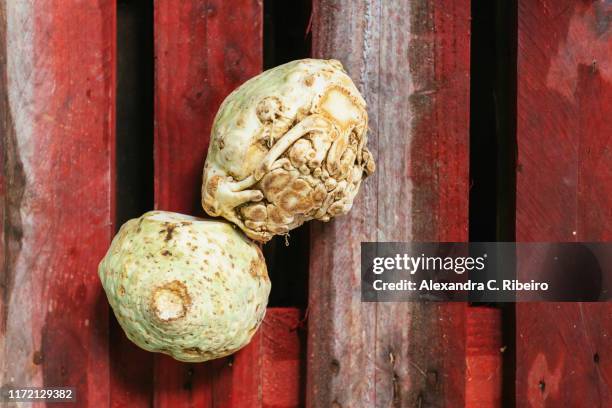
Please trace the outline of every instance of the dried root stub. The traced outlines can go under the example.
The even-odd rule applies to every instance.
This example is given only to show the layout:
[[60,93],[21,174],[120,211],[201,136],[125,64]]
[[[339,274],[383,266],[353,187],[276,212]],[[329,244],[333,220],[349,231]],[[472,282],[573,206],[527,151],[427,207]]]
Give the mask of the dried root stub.
[[165,353],[180,361],[199,362],[226,356],[237,351],[248,343],[264,318],[270,286],[264,259],[259,248],[227,222],[200,219],[170,212],[152,211],[123,225],[99,267],[99,274],[108,299],[121,326],[130,340],[145,350]]
[[202,203],[206,212],[213,216],[222,216],[239,226],[251,239],[266,241],[276,234],[283,234],[309,220],[314,219],[325,221],[349,211],[363,178],[374,171],[374,161],[366,146],[368,121],[365,102],[338,60],[305,59],[291,62],[267,71],[249,80],[226,98],[215,119],[203,176]]

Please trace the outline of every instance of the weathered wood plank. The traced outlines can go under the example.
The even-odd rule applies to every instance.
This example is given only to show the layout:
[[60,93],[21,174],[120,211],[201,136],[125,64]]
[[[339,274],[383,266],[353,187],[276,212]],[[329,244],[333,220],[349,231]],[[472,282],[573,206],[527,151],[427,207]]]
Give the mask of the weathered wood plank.
[[313,50],[315,57],[340,59],[368,101],[370,117],[370,146],[379,166],[376,174],[366,181],[350,214],[327,225],[313,224],[310,286],[307,406],[463,406],[465,401],[465,304],[369,304],[360,302],[359,242],[364,241],[467,241],[468,187],[469,49],[470,1],[367,1],[361,2],[316,0],[313,9]]
[[[612,240],[612,111],[612,6],[609,2],[568,0],[519,0],[518,23],[518,106],[517,138],[518,144],[516,233],[517,241],[608,241]],[[518,304],[516,308],[517,362],[516,382],[517,406],[612,406],[612,359],[605,357],[612,348],[612,309],[609,304],[567,303],[563,304]]]
[[[218,0],[204,2],[192,0],[178,3],[168,0],[155,1],[155,54],[156,58],[155,93],[155,208],[192,214],[202,214],[200,199],[201,176],[213,119],[222,100],[242,82],[260,72],[262,65],[262,2],[258,0],[241,0],[230,3]],[[258,385],[255,380],[247,377],[259,373],[251,366],[259,364],[257,341],[253,345],[243,350],[233,357],[207,364],[182,364],[164,356],[156,357],[155,380],[155,407],[193,406],[204,407],[228,407],[255,406],[250,398],[260,399]]]
[[109,245],[114,225],[114,188],[115,2],[108,0],[88,0],[67,3],[35,1],[0,1],[1,48],[2,61],[0,86],[3,169],[4,244],[3,251],[2,319],[0,338],[2,369],[0,383],[21,386],[75,386],[79,406],[105,407],[109,405],[108,305],[97,276],[97,265]]

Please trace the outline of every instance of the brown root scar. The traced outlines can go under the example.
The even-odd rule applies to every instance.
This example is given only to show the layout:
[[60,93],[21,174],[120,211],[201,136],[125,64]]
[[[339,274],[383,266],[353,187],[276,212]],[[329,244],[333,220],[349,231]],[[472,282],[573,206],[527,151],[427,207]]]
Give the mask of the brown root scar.
[[186,287],[182,282],[175,280],[158,287],[154,290],[151,299],[151,308],[156,318],[164,322],[176,320],[184,317],[191,306],[191,300]]

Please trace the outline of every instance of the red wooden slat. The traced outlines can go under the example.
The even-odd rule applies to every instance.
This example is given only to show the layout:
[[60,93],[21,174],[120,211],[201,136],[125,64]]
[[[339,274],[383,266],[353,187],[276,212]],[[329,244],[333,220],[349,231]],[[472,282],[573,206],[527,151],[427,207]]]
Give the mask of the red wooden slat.
[[471,307],[467,316],[466,357],[467,361],[466,374],[466,408],[486,408],[502,406],[502,351],[501,310],[497,308],[481,307]]
[[257,407],[261,406],[262,396],[261,375],[262,363],[262,332],[261,328],[254,336],[249,344],[241,351],[227,358],[218,360],[211,363],[214,372],[218,372],[220,374],[214,378],[213,389],[213,405],[216,407]]
[[[219,0],[201,1],[191,0],[179,2],[167,0],[157,0],[155,4],[155,183],[155,196],[156,208],[192,214],[202,214],[200,199],[201,175],[213,119],[222,100],[240,84],[261,71],[262,63],[262,2],[257,0],[243,0],[228,2]],[[259,358],[257,341],[231,358],[207,364],[182,364],[163,356],[156,358],[155,379],[155,406],[160,407],[192,406],[205,407],[231,407],[254,406],[252,398],[258,399],[261,392],[255,379]]]
[[296,408],[304,406],[304,397],[303,392],[305,380],[304,370],[305,366],[304,356],[305,346],[305,339],[301,332],[302,318],[300,310],[293,308],[270,308],[267,312],[262,328],[262,357],[263,361],[261,378],[263,393],[262,408]]
[[5,1],[0,3],[0,24],[2,28],[2,85],[0,89],[2,101],[2,151],[5,159],[4,176],[6,187],[3,196],[4,218],[3,278],[1,340],[2,349],[0,383],[21,386],[75,386],[79,406],[105,407],[109,405],[108,306],[97,276],[97,265],[108,247],[113,231],[114,188],[115,2],[110,0],[84,0],[79,2]]
[[155,54],[156,58],[155,79],[155,195],[156,207],[164,210],[203,213],[200,202],[201,175],[207,150],[212,122],[220,104],[229,93],[243,82],[262,71],[262,3],[257,0],[240,0],[229,3],[219,0],[203,1],[191,0],[178,3],[168,0],[157,0],[155,4]]
[[111,374],[110,383],[110,405],[114,408],[128,407],[133,408],[146,408],[151,407],[153,400],[153,359],[150,353],[138,347],[127,338],[115,317],[111,314],[109,327],[110,335],[110,370]]
[[312,24],[314,56],[340,59],[368,101],[370,117],[370,146],[377,160],[378,170],[364,185],[350,214],[326,225],[313,223],[313,233],[310,278],[307,404],[312,407],[393,406],[463,406],[465,402],[465,344],[467,307],[463,304],[369,304],[360,302],[359,241],[462,241],[467,240],[468,187],[469,49],[470,3],[466,0],[384,2],[376,0],[362,2],[315,0]]
[[214,406],[231,407],[296,408],[304,406],[302,392],[304,379],[302,374],[304,367],[302,355],[304,350],[303,340],[300,332],[301,318],[301,310],[294,308],[269,308],[261,327],[247,347],[233,357],[212,362],[212,366],[221,373],[213,382]]
[[[516,233],[518,241],[612,241],[612,56],[612,4],[603,1],[553,0],[520,0],[518,19],[518,144]],[[612,346],[612,307],[608,304],[569,303],[565,304],[518,304],[516,308],[517,361],[516,384],[517,406],[612,406],[612,360],[608,357]]]

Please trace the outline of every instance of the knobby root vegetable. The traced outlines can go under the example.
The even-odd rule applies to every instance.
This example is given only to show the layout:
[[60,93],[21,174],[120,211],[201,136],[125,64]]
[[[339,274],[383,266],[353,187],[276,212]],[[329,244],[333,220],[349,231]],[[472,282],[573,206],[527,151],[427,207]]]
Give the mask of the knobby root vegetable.
[[203,173],[202,204],[207,214],[224,217],[238,226],[252,239],[266,241],[276,234],[283,234],[309,220],[314,219],[325,221],[349,211],[363,178],[373,172],[375,167],[372,155],[366,147],[368,122],[365,101],[338,61],[307,59],[291,62],[267,71],[249,80],[228,96],[221,106],[214,121],[209,149]]
[[189,362],[199,362],[226,356],[237,351],[248,343],[264,318],[270,287],[265,261],[259,248],[227,222],[201,219],[170,212],[154,211],[127,222],[121,228],[99,266],[99,274],[108,299],[123,330],[134,343],[146,350],[168,354],[178,360]]

